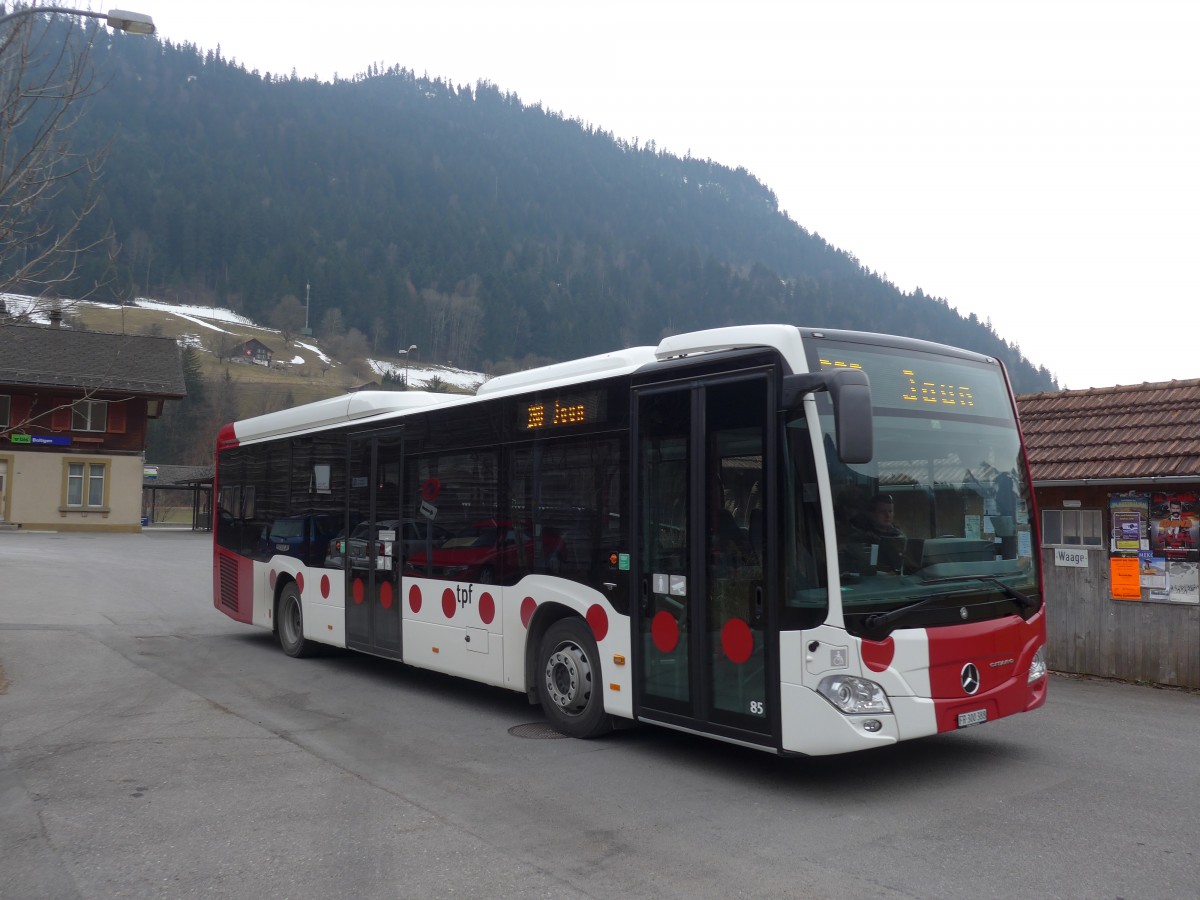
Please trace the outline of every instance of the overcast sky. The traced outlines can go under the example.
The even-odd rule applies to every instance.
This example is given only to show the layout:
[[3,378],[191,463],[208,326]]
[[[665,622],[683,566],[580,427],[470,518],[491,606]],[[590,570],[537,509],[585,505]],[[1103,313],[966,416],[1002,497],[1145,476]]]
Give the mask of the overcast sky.
[[940,2],[897,0],[728,0],[579,0],[567,2],[473,0],[313,3],[238,0],[123,0],[122,5],[152,15],[163,38],[220,51],[251,69],[327,79],[361,72],[374,61],[466,85],[481,79],[621,137],[747,169],[773,190],[790,217],[909,292],[918,287],[985,321],[1070,388],[1200,377],[1200,298],[1195,271],[1200,239],[1200,6],[1196,0]]

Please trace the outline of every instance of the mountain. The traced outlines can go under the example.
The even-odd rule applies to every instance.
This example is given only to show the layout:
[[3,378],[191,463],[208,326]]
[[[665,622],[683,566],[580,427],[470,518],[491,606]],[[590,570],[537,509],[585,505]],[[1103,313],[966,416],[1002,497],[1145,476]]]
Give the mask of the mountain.
[[101,32],[91,50],[100,86],[71,138],[77,149],[108,146],[101,201],[87,224],[88,237],[101,240],[112,226],[112,258],[90,254],[65,292],[77,296],[96,283],[105,284],[98,299],[156,296],[201,305],[226,306],[269,324],[286,298],[303,303],[318,334],[329,323],[363,332],[376,346],[420,345],[423,358],[492,372],[657,341],[665,334],[735,323],[784,322],[891,332],[962,346],[1002,358],[1019,392],[1054,389],[1054,379],[973,315],[964,319],[943,299],[905,293],[781,212],[773,192],[747,171],[615,139],[600,127],[563,117],[487,83],[461,87],[396,66],[329,83],[246,70],[215,52]]

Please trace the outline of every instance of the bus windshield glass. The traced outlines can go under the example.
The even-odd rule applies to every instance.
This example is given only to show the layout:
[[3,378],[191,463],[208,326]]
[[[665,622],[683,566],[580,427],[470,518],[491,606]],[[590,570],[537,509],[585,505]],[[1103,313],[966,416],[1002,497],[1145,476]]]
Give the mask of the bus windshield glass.
[[813,363],[825,369],[840,367],[862,368],[870,379],[874,412],[874,457],[867,465],[846,465],[838,459],[832,408],[824,395],[818,395],[822,430],[829,463],[843,609],[848,630],[875,638],[895,628],[934,626],[1033,613],[1039,604],[1030,487],[1008,390],[1001,368],[996,364],[911,350],[823,340],[812,342]]

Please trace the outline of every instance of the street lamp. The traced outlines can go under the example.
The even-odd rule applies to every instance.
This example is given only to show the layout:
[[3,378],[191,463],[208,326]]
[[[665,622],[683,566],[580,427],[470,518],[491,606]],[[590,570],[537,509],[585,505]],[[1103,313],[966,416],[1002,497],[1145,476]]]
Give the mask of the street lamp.
[[55,6],[33,6],[16,11],[0,17],[0,26],[19,17],[40,14],[64,14],[97,19],[104,19],[110,28],[132,34],[143,35],[153,35],[157,31],[150,15],[125,10],[113,9],[106,13]]
[[404,380],[405,390],[408,390],[409,386],[409,382],[408,378],[409,374],[409,366],[410,354],[418,349],[417,345],[414,344],[405,349],[398,350],[398,353],[404,355],[405,359],[405,371]]

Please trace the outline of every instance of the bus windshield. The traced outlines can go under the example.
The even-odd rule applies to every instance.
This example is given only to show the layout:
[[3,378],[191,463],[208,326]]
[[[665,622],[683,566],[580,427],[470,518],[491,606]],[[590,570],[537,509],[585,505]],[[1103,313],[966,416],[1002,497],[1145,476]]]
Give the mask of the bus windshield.
[[871,381],[874,410],[874,458],[868,465],[846,465],[837,458],[832,410],[822,408],[821,427],[829,461],[843,611],[849,631],[873,638],[900,627],[924,627],[1032,613],[1039,604],[1029,484],[1006,382],[998,365],[916,351],[822,341],[817,362],[824,367],[847,365],[864,369]]

